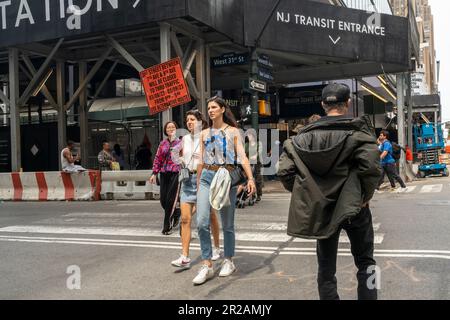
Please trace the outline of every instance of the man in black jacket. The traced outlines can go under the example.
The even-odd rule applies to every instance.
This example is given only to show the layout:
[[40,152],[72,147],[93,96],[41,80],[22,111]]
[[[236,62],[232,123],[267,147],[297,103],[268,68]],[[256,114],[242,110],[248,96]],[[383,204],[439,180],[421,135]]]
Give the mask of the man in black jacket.
[[323,89],[322,105],[327,115],[314,123],[302,128],[295,138],[285,143],[278,174],[285,188],[292,192],[288,224],[288,235],[309,239],[317,239],[318,273],[318,286],[321,299],[338,299],[336,273],[336,265],[338,246],[341,230],[345,229],[350,241],[352,254],[358,270],[358,299],[377,299],[377,286],[375,282],[378,278],[376,263],[373,258],[374,244],[374,234],[369,203],[377,186],[381,173],[379,154],[374,129],[368,116],[353,120],[346,115],[351,104],[349,87],[341,84],[332,84]]

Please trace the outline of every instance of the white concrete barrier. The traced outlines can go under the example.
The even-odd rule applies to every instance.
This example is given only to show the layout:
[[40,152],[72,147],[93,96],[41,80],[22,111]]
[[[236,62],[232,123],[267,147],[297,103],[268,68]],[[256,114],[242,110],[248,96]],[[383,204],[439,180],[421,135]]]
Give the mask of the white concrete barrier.
[[100,195],[102,200],[159,200],[160,188],[156,185],[150,184],[149,180],[153,172],[145,169],[140,171],[102,171],[102,182]]
[[100,171],[90,171],[88,172],[73,173],[55,172],[32,172],[10,173],[0,174],[0,200],[27,201],[46,201],[57,200],[61,201],[66,200],[99,200],[100,176]]

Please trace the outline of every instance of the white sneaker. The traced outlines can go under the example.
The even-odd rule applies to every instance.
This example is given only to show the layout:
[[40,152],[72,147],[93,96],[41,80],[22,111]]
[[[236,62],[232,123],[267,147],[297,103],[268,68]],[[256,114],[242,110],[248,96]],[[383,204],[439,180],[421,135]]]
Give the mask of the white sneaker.
[[400,187],[396,189],[395,192],[398,193],[405,193],[407,190],[407,188],[402,188]]
[[212,256],[211,260],[214,261],[216,261],[221,258],[221,253],[223,252],[219,249],[221,248],[215,248],[214,247]]
[[236,271],[236,268],[232,260],[228,259],[225,259],[222,265],[221,272],[220,270],[219,277],[227,277],[231,275],[232,273]]
[[208,266],[209,265],[202,265],[201,269],[199,271],[198,275],[193,279],[193,283],[196,285],[200,285],[204,283],[208,280],[214,277],[214,272],[213,268]]
[[177,259],[171,262],[172,266],[183,268],[190,268],[191,259],[185,256],[181,255],[179,255],[181,256]]

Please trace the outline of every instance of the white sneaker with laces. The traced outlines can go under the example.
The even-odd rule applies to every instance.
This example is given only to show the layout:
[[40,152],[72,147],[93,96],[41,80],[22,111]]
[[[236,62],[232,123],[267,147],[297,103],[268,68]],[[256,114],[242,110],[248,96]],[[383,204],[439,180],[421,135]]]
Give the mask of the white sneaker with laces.
[[190,265],[191,259],[185,256],[181,255],[179,255],[181,256],[177,259],[171,262],[172,266],[183,268],[190,268]]
[[200,285],[204,283],[208,280],[214,277],[214,272],[213,268],[208,266],[209,265],[202,265],[197,276],[193,279],[193,283],[196,285]]
[[212,256],[211,260],[214,261],[216,261],[221,258],[221,254],[222,252],[220,248],[215,248],[214,247]]
[[221,272],[220,270],[219,277],[227,277],[229,276],[236,271],[236,268],[232,260],[228,259],[225,259],[222,265]]

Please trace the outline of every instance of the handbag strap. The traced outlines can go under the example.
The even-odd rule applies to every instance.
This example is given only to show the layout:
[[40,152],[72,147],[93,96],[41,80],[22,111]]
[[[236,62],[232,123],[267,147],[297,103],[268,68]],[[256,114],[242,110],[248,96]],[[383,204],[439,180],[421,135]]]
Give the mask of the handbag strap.
[[171,139],[167,139],[169,143],[169,147],[168,151],[165,156],[163,164],[163,167],[167,166],[167,163],[170,156],[171,158],[171,154],[172,142],[169,140]]

